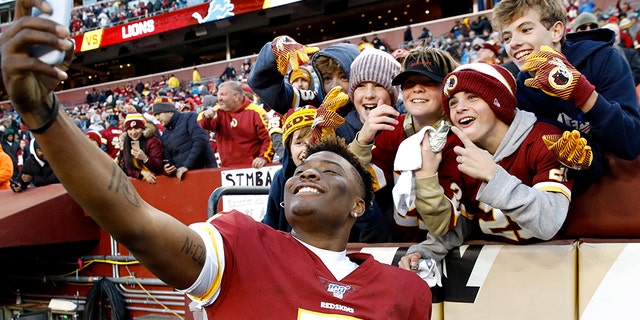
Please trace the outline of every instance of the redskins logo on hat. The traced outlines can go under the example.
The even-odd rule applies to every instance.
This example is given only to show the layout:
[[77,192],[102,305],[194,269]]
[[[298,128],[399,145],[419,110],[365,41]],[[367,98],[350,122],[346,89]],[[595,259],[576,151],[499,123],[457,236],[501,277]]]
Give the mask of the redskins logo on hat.
[[131,121],[129,122],[130,124],[131,129],[132,128],[136,127],[136,121]]
[[454,90],[458,83],[458,80],[456,75],[451,75],[450,77],[446,79],[445,84],[443,89],[444,95],[448,97],[450,96],[449,91]]

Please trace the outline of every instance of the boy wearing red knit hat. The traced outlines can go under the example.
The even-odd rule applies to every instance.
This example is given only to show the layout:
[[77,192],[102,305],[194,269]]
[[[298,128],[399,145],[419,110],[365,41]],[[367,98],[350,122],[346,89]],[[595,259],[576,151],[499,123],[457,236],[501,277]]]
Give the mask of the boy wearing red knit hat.
[[553,125],[537,121],[534,114],[516,109],[516,83],[509,71],[500,66],[481,63],[473,63],[458,67],[444,78],[442,105],[446,116],[450,119],[453,133],[460,139],[454,142],[457,146],[451,149],[456,155],[458,173],[438,173],[451,177],[451,183],[440,183],[444,186],[454,186],[459,201],[452,217],[450,232],[438,237],[429,234],[426,241],[411,247],[401,261],[400,266],[407,269],[416,269],[420,259],[431,258],[441,263],[449,248],[460,246],[472,233],[481,235],[483,239],[502,241],[517,244],[524,244],[553,238],[560,229],[567,215],[573,182],[567,179],[567,168],[561,165],[553,151],[548,149],[547,142],[552,143],[562,132]]

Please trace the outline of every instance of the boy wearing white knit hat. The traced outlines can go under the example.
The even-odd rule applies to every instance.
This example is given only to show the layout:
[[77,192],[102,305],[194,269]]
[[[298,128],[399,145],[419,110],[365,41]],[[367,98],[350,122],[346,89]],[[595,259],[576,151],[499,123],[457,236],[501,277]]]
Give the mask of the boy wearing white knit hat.
[[566,218],[569,206],[573,181],[567,179],[567,169],[558,162],[556,156],[548,147],[563,131],[548,123],[538,122],[534,114],[516,109],[516,81],[508,70],[500,66],[480,63],[459,66],[445,77],[442,93],[442,106],[452,125],[452,131],[458,139],[446,142],[456,145],[450,152],[455,153],[455,172],[438,172],[452,179],[447,183],[440,184],[455,189],[457,202],[450,229],[446,234],[439,236],[429,234],[424,242],[410,247],[406,256],[401,259],[400,268],[415,269],[421,259],[433,259],[440,263],[449,249],[460,246],[472,233],[486,240],[495,240],[517,244],[524,244],[552,239],[558,233]]
[[[370,162],[382,171],[386,184],[395,186],[393,191],[386,188],[376,194],[377,199],[384,199],[385,203],[397,203],[392,197],[397,188],[403,189],[400,171],[408,171],[403,169],[396,170],[395,165],[396,159],[413,161],[418,160],[418,168],[413,171],[410,183],[414,183],[413,194],[416,205],[410,205],[402,211],[392,207],[388,213],[390,221],[388,227],[392,230],[391,241],[398,242],[419,242],[425,239],[427,232],[447,232],[451,213],[451,202],[444,197],[443,189],[440,187],[437,173],[440,163],[451,163],[442,158],[442,145],[434,151],[431,147],[428,135],[424,134],[428,127],[442,132],[432,135],[442,137],[442,143],[446,139],[448,127],[441,106],[441,93],[444,76],[459,64],[445,51],[435,48],[425,47],[409,51],[403,61],[404,71],[396,75],[391,81],[391,85],[400,85],[407,114],[401,114],[391,106],[381,103],[368,112],[368,117],[356,138],[350,145],[350,149],[359,156],[364,163]],[[409,149],[418,153],[407,156],[397,156],[401,141],[417,137],[420,145]],[[422,214],[430,216],[428,221],[422,218]],[[424,136],[417,136],[421,131]]]
[[365,123],[368,117],[369,113],[379,105],[386,105],[394,108],[398,100],[398,88],[392,84],[393,78],[400,73],[401,65],[390,54],[375,48],[366,47],[354,60],[351,65],[351,71],[349,79],[348,95],[354,105],[361,123]]

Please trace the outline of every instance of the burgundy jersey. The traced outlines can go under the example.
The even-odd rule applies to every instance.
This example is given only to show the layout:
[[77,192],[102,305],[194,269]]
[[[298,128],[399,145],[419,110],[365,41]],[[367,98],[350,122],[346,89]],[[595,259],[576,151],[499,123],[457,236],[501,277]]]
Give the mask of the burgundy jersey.
[[[398,122],[393,130],[385,130],[380,132],[375,139],[375,145],[372,151],[372,158],[371,162],[383,171],[388,185],[396,181],[400,173],[394,170],[394,161],[400,144],[408,137],[403,127],[406,118],[406,114],[402,114],[397,118]],[[393,209],[393,218],[394,224],[392,238],[392,242],[420,242],[426,239],[427,233],[427,227],[421,216],[414,206],[403,216]],[[445,181],[453,179],[446,176],[449,174],[458,174],[453,147],[462,143],[458,140],[456,141],[451,139],[451,132],[443,151],[443,157],[439,166],[438,173],[440,181],[443,181],[443,174]],[[446,193],[447,189],[445,187],[445,196],[452,196]],[[441,169],[444,167],[451,167],[448,169]],[[377,195],[379,199],[383,195]]]
[[[452,225],[456,223],[456,219],[461,215],[471,219],[475,219],[478,228],[473,228],[476,233],[473,237],[521,244],[539,241],[500,210],[476,200],[476,196],[482,183],[459,172],[457,168],[457,162],[453,162],[439,169],[440,184],[445,190],[445,195],[459,208],[452,221]],[[557,192],[562,193],[570,199],[570,192],[573,182],[566,177],[567,169],[558,162],[555,154],[547,148],[542,140],[542,136],[548,134],[562,134],[559,129],[549,124],[538,122],[534,126],[517,151],[497,163],[510,174],[516,177],[525,185],[543,191]],[[451,135],[448,143],[461,145],[460,139]],[[501,196],[510,197],[509,193]]]
[[236,211],[232,211],[218,216],[210,221],[220,233],[224,243],[225,268],[221,283],[220,294],[212,305],[205,308],[209,319],[411,319],[431,319],[431,293],[427,284],[414,273],[377,262],[372,256],[362,253],[349,254],[349,258],[360,266],[339,282],[317,256],[288,233],[277,231],[266,225],[257,222],[248,216]]
[[119,142],[120,136],[124,130],[118,127],[110,127],[100,132],[102,136],[106,141],[106,152],[111,158],[115,159],[120,149]]

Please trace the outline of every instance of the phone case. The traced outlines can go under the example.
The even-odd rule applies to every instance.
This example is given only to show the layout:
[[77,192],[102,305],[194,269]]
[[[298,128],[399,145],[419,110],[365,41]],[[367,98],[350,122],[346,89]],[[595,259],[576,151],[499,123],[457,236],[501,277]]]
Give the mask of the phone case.
[[[32,9],[32,16],[38,16],[42,18],[48,19],[66,27],[69,27],[70,19],[71,16],[72,0],[49,0],[48,3],[52,6],[53,10],[51,15],[42,13],[42,12],[35,8]],[[53,49],[52,47],[45,45],[34,45],[29,50],[30,56],[38,58],[42,62],[52,65],[58,65],[64,61],[65,52]]]

